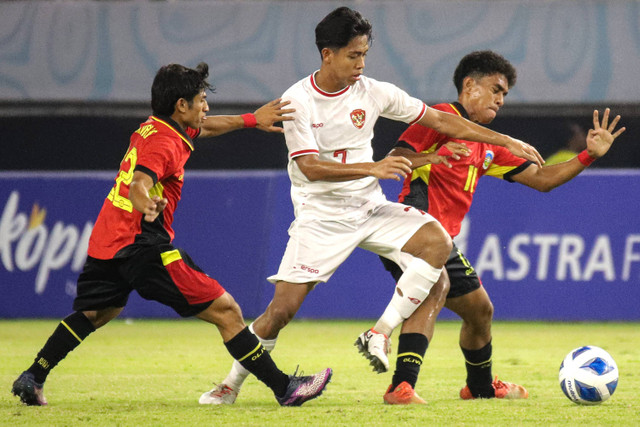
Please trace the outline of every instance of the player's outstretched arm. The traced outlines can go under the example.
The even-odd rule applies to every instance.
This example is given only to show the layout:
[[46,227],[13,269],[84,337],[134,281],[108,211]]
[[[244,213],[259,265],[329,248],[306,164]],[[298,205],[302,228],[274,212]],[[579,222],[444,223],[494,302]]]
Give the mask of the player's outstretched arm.
[[534,147],[524,142],[503,134],[496,132],[472,122],[460,116],[443,112],[429,107],[418,123],[422,125],[431,128],[438,132],[457,139],[487,143],[507,148],[513,154],[531,161],[540,166],[544,163],[543,158]]
[[355,163],[351,164],[325,161],[320,160],[316,154],[297,157],[295,159],[296,163],[303,174],[311,181],[327,181],[338,182],[354,180],[371,176],[381,179],[392,179],[399,181],[411,173],[411,162],[406,158],[399,156],[389,156],[377,162]]
[[452,166],[449,160],[459,160],[463,156],[470,156],[471,150],[464,144],[450,141],[442,148],[436,152],[430,153],[418,153],[408,148],[402,147],[396,147],[389,152],[388,156],[401,156],[410,160],[412,170],[430,164],[443,164],[451,169]]
[[249,113],[241,115],[225,115],[207,116],[204,120],[201,130],[200,137],[209,137],[218,136],[236,130],[249,127],[254,127],[263,131],[283,133],[283,128],[275,126],[275,123],[283,121],[293,120],[295,118],[285,115],[295,112],[295,109],[285,107],[290,104],[290,101],[284,101],[279,98],[268,103],[260,107],[253,113]]
[[567,182],[576,176],[597,159],[606,154],[614,142],[626,129],[625,127],[616,130],[620,118],[619,114],[609,123],[610,109],[606,108],[601,122],[597,109],[593,114],[593,129],[589,130],[586,140],[587,149],[568,161],[552,165],[540,167],[536,165],[531,165],[519,174],[513,176],[514,181],[518,182],[540,191],[547,192]]

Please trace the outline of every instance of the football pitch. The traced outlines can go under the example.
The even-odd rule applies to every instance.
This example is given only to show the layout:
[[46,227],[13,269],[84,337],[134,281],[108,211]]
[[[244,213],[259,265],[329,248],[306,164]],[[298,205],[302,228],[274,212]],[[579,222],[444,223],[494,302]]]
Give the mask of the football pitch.
[[[235,404],[221,407],[202,406],[197,403],[200,394],[225,377],[232,362],[215,328],[199,320],[116,320],[90,336],[51,373],[44,389],[49,405],[45,407],[24,407],[10,392],[12,381],[27,367],[57,324],[58,320],[0,320],[0,425],[93,426],[173,426],[218,425],[241,426],[312,425],[352,426],[373,425],[596,425],[627,426],[640,424],[640,408],[634,391],[640,390],[640,325],[636,323],[571,323],[495,322],[493,330],[493,371],[504,381],[520,383],[529,390],[530,398],[525,400],[460,400],[458,394],[465,381],[464,363],[458,344],[459,321],[440,321],[433,340],[429,347],[416,389],[428,405],[392,406],[382,404],[382,396],[390,382],[392,373],[375,374],[353,345],[355,338],[373,322],[294,320],[281,334],[273,356],[281,369],[290,374],[298,367],[309,374],[328,366],[334,369],[332,381],[322,396],[297,408],[279,407],[268,388],[253,377],[248,379]],[[613,396],[601,405],[581,406],[574,404],[563,395],[558,383],[558,368],[567,352],[582,345],[595,345],[606,349],[616,361],[620,372],[619,384]],[[390,360],[395,363],[396,333]]]

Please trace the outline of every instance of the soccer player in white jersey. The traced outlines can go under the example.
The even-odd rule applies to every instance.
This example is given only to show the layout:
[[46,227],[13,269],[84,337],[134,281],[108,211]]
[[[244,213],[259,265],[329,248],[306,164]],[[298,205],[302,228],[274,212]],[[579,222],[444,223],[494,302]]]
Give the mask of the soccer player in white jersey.
[[[407,123],[419,123],[455,138],[489,143],[506,147],[514,154],[541,165],[542,159],[537,151],[526,143],[484,128],[460,117],[429,108],[422,102],[392,84],[377,81],[362,75],[371,40],[371,24],[356,11],[342,6],[325,17],[316,27],[316,42],[322,61],[320,69],[291,86],[281,98],[291,101],[295,120],[283,122],[289,157],[288,170],[292,185],[291,190],[295,219],[289,230],[290,238],[277,273],[267,279],[276,285],[274,296],[264,313],[249,326],[269,352],[274,348],[279,331],[293,318],[307,295],[318,283],[327,281],[357,246],[397,262],[404,272],[386,309],[373,328],[359,336],[355,343],[379,373],[388,370],[389,334],[416,310],[440,276],[452,246],[451,239],[439,222],[425,212],[397,203],[387,201],[379,185],[378,179],[404,179],[411,171],[411,162],[404,157],[390,156],[374,163],[371,142],[375,123],[379,116]],[[235,360],[231,371],[223,382],[199,398],[202,404],[233,404],[248,372]],[[449,142],[447,153],[432,153],[431,162],[448,164],[448,159],[468,154],[466,146]]]

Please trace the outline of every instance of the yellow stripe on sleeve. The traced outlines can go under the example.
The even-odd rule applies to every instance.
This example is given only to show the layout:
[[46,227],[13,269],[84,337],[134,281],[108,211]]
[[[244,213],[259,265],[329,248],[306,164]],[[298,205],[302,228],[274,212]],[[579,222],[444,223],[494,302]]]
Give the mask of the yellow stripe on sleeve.
[[517,166],[504,166],[492,165],[485,174],[487,175],[503,179],[504,175],[516,168]]

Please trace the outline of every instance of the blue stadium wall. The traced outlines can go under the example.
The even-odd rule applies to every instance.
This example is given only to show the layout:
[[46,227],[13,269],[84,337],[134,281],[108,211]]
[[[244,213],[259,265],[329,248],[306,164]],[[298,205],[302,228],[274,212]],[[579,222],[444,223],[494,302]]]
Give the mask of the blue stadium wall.
[[[495,305],[496,319],[599,320],[640,320],[640,215],[640,172],[629,170],[595,170],[586,172],[564,186],[546,194],[488,177],[482,179],[464,229],[457,241],[479,273]],[[100,172],[0,172],[0,318],[59,317],[70,313],[77,276],[85,259],[87,241],[94,219],[113,182],[113,174]],[[287,229],[292,219],[288,176],[282,171],[246,170],[231,172],[191,172],[186,175],[184,192],[175,223],[176,245],[187,250],[204,270],[221,282],[236,298],[248,318],[258,316],[269,302],[274,288],[265,279],[276,271],[287,240]],[[383,310],[393,291],[394,283],[374,254],[357,249],[327,284],[318,285],[302,307],[298,316],[309,318],[376,318]],[[155,302],[144,301],[133,293],[123,317],[174,317],[174,312]],[[399,185],[390,181],[382,184],[389,197],[396,195]],[[442,317],[453,317],[446,309]]]

